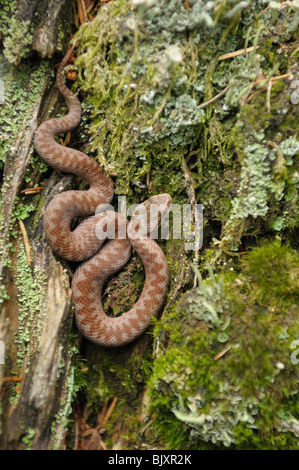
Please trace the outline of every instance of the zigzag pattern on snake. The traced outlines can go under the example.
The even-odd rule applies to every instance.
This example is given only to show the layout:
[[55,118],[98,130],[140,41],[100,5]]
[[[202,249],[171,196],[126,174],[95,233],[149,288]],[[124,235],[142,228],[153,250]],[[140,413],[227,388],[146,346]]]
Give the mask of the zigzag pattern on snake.
[[[58,195],[50,202],[45,212],[43,219],[45,235],[54,252],[63,258],[74,261],[85,261],[76,269],[72,282],[72,292],[75,304],[75,317],[78,328],[87,339],[102,346],[119,346],[129,343],[140,335],[148,326],[151,319],[160,309],[164,302],[169,280],[168,266],[164,254],[155,241],[149,238],[135,238],[133,225],[134,213],[129,226],[124,216],[109,210],[94,216],[96,209],[100,204],[108,205],[113,199],[113,186],[104,169],[84,153],[58,144],[55,139],[55,135],[73,130],[79,123],[81,118],[81,106],[79,100],[66,86],[63,81],[62,72],[71,57],[74,46],[66,54],[57,71],[57,85],[67,104],[69,111],[65,117],[52,119],[44,122],[37,129],[34,142],[36,150],[44,161],[57,171],[75,174],[87,182],[90,186],[87,191],[68,191]],[[103,288],[106,280],[123,267],[127,262],[131,253],[131,246],[135,249],[143,263],[146,275],[144,286],[139,299],[129,311],[117,318],[108,317],[103,310],[102,301]],[[110,240],[103,246],[104,240],[97,238],[95,229],[98,222],[109,228],[112,219],[117,229],[120,223],[127,225],[127,238]],[[156,203],[164,205],[166,212],[172,201],[168,193],[148,198],[146,208],[150,204]],[[70,227],[72,220],[79,216],[89,216],[72,231]]]

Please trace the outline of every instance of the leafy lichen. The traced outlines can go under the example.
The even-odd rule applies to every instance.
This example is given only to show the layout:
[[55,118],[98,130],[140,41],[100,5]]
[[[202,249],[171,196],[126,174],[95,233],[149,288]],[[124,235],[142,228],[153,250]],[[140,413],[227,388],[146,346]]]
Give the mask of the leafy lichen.
[[[224,280],[217,276],[201,282],[197,289],[186,293],[170,311],[162,322],[156,326],[156,336],[160,345],[150,381],[152,410],[161,429],[165,429],[164,422],[173,421],[172,415],[176,417],[178,427],[180,422],[185,436],[185,445],[200,447],[201,442],[246,448],[296,448],[298,438],[297,427],[290,424],[298,418],[295,402],[298,404],[298,365],[291,363],[291,343],[298,335],[298,282],[299,262],[298,253],[276,241],[251,250],[244,260],[242,272],[232,280]],[[282,426],[282,418],[289,411],[289,428]],[[177,436],[166,433],[170,445],[174,445]]]
[[33,339],[38,339],[41,332],[41,320],[40,315],[42,311],[42,303],[44,288],[44,284],[46,280],[46,275],[35,266],[33,274],[27,260],[23,243],[21,241],[18,255],[17,256],[17,279],[16,284],[18,288],[18,307],[19,311],[18,322],[19,324],[18,335],[16,339],[16,344],[18,344],[18,351],[17,355],[18,359],[17,365],[21,368],[26,351],[36,343]]
[[[131,9],[129,3],[119,0],[102,9],[92,23],[83,25],[75,36],[79,41],[79,56],[76,62],[79,69],[79,85],[87,94],[87,101],[91,109],[91,118],[89,150],[96,152],[98,159],[108,168],[118,174],[116,193],[133,193],[132,181],[144,182],[149,169],[161,165],[161,161],[180,161],[181,157],[188,154],[191,146],[196,145],[205,121],[205,112],[197,108],[204,95],[203,72],[208,69],[207,63],[211,38],[220,37],[232,26],[225,17],[232,7],[232,17],[240,17],[238,9],[233,12],[236,2],[229,2],[222,8],[214,2],[191,1],[189,10],[180,0],[145,2]],[[250,60],[256,77],[258,63],[252,55]],[[206,39],[206,46],[198,46]],[[239,76],[235,73],[236,83]],[[247,75],[247,85],[250,79]]]

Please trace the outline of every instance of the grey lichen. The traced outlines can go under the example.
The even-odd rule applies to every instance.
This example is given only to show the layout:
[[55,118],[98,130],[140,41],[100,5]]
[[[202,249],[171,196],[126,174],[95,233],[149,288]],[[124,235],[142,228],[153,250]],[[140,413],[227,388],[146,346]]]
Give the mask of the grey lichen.
[[298,154],[299,150],[299,143],[298,139],[294,136],[292,136],[281,142],[280,147],[281,150],[283,154],[286,159],[286,165],[291,166],[293,162],[292,157],[293,157]]
[[152,410],[171,445],[175,445],[177,436],[181,429],[184,444],[201,448],[203,441],[218,446],[249,448],[296,448],[298,430],[296,426],[298,399],[298,364],[290,362],[291,343],[298,336],[298,321],[295,313],[298,309],[298,281],[299,257],[294,250],[275,242],[264,244],[248,253],[243,262],[243,270],[238,274],[228,270],[224,277],[213,275],[209,267],[210,277],[200,282],[198,287],[181,296],[177,304],[172,306],[160,323],[156,325],[155,335],[157,343],[156,357],[150,383]]
[[264,137],[264,132],[261,130],[259,134],[257,133],[248,140],[244,149],[244,158],[240,178],[240,184],[237,196],[232,202],[232,212],[228,224],[235,219],[244,219],[250,215],[255,218],[259,216],[265,216],[268,210],[267,202],[269,186],[271,181],[270,172],[270,161],[268,157],[269,151],[266,145],[266,141]]
[[190,0],[190,9],[186,8],[183,2],[179,2],[176,0],[146,0],[142,3],[140,3],[136,6],[137,12],[137,19],[141,24],[142,30],[149,35],[156,35],[162,33],[162,38],[169,44],[178,37],[178,33],[183,33],[194,30],[196,28],[201,27],[202,29],[211,27],[215,24],[213,20],[215,4],[217,2],[211,1],[208,2],[195,0]]
[[168,145],[175,149],[182,145],[191,144],[194,139],[195,139],[196,131],[204,122],[204,113],[202,110],[198,110],[197,102],[188,94],[180,95],[177,99],[171,98],[165,106],[164,113],[164,117],[159,120],[159,125],[145,127],[141,130],[136,127],[135,132],[139,134],[139,142],[136,147],[140,146],[146,142],[150,143],[157,142],[161,139],[167,138]]
[[[188,155],[190,146],[197,143],[204,128],[206,110],[197,108],[205,97],[211,98],[214,63],[209,64],[210,48],[215,40],[221,45],[231,27],[240,21],[241,13],[250,15],[255,7],[247,2],[206,2],[199,0],[190,0],[186,5],[180,0],[163,1],[151,0],[130,3],[122,0],[117,0],[113,3],[103,7],[92,23],[82,25],[75,38],[79,41],[79,56],[77,60],[80,87],[86,92],[92,123],[89,130],[91,136],[87,150],[94,152],[101,163],[108,169],[117,173],[116,193],[133,193],[130,181],[144,182],[150,167],[155,167],[166,152],[173,151],[179,164],[182,157]],[[252,77],[256,78],[260,71],[259,56],[255,52],[244,59],[236,58],[230,73],[222,72],[221,80],[215,77],[215,86],[219,91],[231,81],[228,98],[231,107],[237,106],[242,96],[248,88]],[[130,162],[141,160],[145,162],[143,168]],[[253,40],[258,41],[259,33]]]
[[214,444],[221,442],[226,448],[235,443],[234,427],[243,422],[248,428],[255,429],[255,420],[258,413],[258,398],[247,400],[241,397],[238,389],[232,390],[228,383],[221,383],[219,389],[219,396],[222,397],[230,396],[229,405],[226,400],[222,400],[222,407],[219,401],[212,402],[207,413],[202,413],[201,410],[204,405],[205,401],[204,397],[200,395],[188,397],[188,404],[186,408],[182,403],[178,409],[173,410],[174,415],[181,421],[187,423],[191,429],[190,436],[202,439],[205,442],[211,442]]
[[[291,166],[293,162],[292,158],[299,153],[299,142],[296,138],[292,136],[284,140],[274,150],[270,148],[266,139],[263,130],[247,138],[240,176],[240,184],[238,188],[237,195],[232,201],[232,210],[225,229],[228,231],[233,228],[236,220],[243,221],[250,216],[254,218],[266,216],[269,209],[268,202],[272,193],[278,202],[283,198],[285,189],[285,179],[277,175],[283,175],[285,166]],[[280,230],[283,225],[283,218],[278,218],[272,225],[275,230]],[[283,155],[282,160],[279,154]],[[242,128],[238,131],[242,133]]]

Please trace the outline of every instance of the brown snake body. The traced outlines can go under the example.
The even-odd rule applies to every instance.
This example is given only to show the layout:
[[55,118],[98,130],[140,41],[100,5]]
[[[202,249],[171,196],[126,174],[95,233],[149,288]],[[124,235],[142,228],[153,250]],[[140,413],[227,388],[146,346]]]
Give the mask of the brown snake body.
[[[164,301],[169,281],[168,267],[164,254],[155,241],[149,238],[150,232],[146,221],[146,237],[136,235],[136,229],[142,225],[142,219],[138,220],[138,209],[148,208],[152,204],[159,204],[166,213],[172,201],[168,194],[153,196],[137,207],[129,224],[124,216],[110,210],[94,215],[99,204],[108,206],[113,197],[113,186],[104,169],[93,160],[82,152],[62,146],[55,141],[55,135],[72,130],[79,124],[81,117],[81,106],[79,100],[63,83],[62,72],[72,54],[73,46],[66,54],[57,71],[57,85],[66,101],[69,111],[66,116],[45,121],[38,128],[35,135],[35,147],[41,158],[55,170],[74,174],[87,181],[90,187],[87,191],[68,191],[58,195],[49,203],[44,215],[44,227],[45,235],[54,252],[63,258],[74,261],[85,261],[77,268],[72,281],[72,292],[75,304],[75,317],[78,328],[86,338],[95,343],[105,346],[119,346],[129,343],[140,335],[148,326],[151,319],[160,309]],[[130,257],[131,247],[135,249],[144,264],[146,276],[144,286],[140,297],[137,302],[128,312],[117,318],[108,317],[103,310],[102,301],[103,288],[106,280],[124,266]],[[105,228],[109,239],[109,230],[113,223],[116,228],[116,238],[110,239],[103,247],[104,239],[99,239],[96,233],[97,223]],[[71,232],[70,225],[73,219],[79,216],[89,216]],[[119,224],[124,224],[127,229],[127,237],[122,239],[117,237]]]

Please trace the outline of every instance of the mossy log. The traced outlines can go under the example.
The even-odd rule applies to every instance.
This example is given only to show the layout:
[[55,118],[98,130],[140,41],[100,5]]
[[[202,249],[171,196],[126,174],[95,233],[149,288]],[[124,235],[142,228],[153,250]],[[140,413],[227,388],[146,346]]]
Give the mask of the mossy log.
[[[71,411],[78,427],[69,424],[68,448],[78,448],[78,441],[87,448],[113,448],[158,447],[176,449],[285,449],[297,447],[299,434],[298,395],[298,236],[299,213],[298,106],[298,8],[296,2],[268,2],[152,0],[133,2],[115,0],[99,7],[93,21],[82,24],[77,33],[76,85],[83,103],[83,121],[69,144],[91,155],[115,176],[115,195],[126,195],[128,204],[139,202],[154,194],[168,192],[176,205],[191,205],[192,229],[196,233],[195,203],[204,205],[203,246],[188,251],[185,239],[160,240],[169,264],[171,283],[163,311],[143,337],[124,348],[109,350],[81,341],[72,325],[72,310],[69,281],[75,266],[54,258],[43,237],[42,214],[52,195],[72,187],[86,187],[71,176],[53,174],[32,150],[31,141],[37,122],[56,116],[62,107],[54,85],[54,60],[38,60],[32,49],[47,57],[59,48],[59,29],[51,23],[49,45],[42,51],[33,12],[28,20],[34,32],[16,49],[13,42],[15,24],[10,9],[1,29],[6,60],[1,62],[6,83],[14,79],[14,86],[8,85],[1,131],[6,138],[0,146],[4,173],[2,195],[2,304],[0,339],[6,343],[6,365],[0,369],[2,380],[2,448],[65,448],[65,436]],[[123,271],[108,282],[103,300],[106,311],[116,316],[134,305],[144,283],[143,266],[135,254]],[[99,424],[110,401],[115,408],[100,437]],[[19,191],[29,185],[45,188],[40,194],[20,196]],[[37,17],[47,2],[38,2]],[[93,429],[94,440],[82,432]],[[66,19],[71,20],[71,10],[64,9]],[[80,389],[80,402],[75,400]]]
[[0,29],[0,35],[3,45],[3,52],[9,62],[17,65],[23,60],[32,55],[32,51],[36,51],[42,58],[51,58],[55,52],[63,50],[70,31],[70,27],[72,15],[72,4],[71,0],[58,0],[54,2],[43,1],[17,0],[12,1],[8,0],[1,0],[0,7],[0,18],[1,22]]
[[[1,106],[1,158],[3,175],[1,197],[1,258],[0,262],[1,296],[1,340],[5,347],[5,364],[1,364],[1,395],[0,440],[2,449],[37,449],[62,448],[65,436],[65,415],[69,414],[72,373],[71,359],[75,345],[70,343],[69,336],[72,324],[70,281],[66,271],[53,256],[43,236],[42,216],[52,192],[60,192],[70,186],[72,178],[53,175],[42,194],[25,195],[20,191],[39,185],[42,173],[33,152],[33,136],[40,119],[46,119],[51,108],[57,106],[58,91],[53,87],[53,73],[54,61],[43,61],[32,56],[32,48],[43,57],[51,57],[57,48],[58,32],[61,28],[62,15],[69,23],[72,15],[69,2],[56,2],[50,7],[48,2],[5,2],[1,3],[1,32],[4,46],[0,56],[1,77],[4,88],[4,102]],[[20,33],[26,45],[20,42]],[[22,223],[33,210],[31,217]]]

